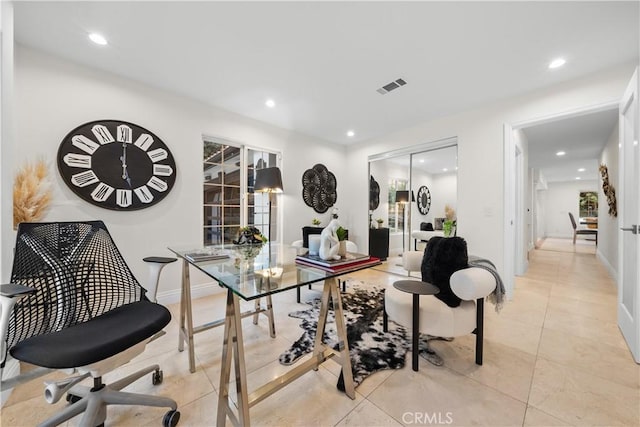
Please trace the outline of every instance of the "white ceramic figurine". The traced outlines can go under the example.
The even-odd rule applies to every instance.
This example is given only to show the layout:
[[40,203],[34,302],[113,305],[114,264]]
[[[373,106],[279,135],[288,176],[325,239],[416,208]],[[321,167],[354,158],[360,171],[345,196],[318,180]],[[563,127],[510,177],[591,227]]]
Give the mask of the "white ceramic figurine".
[[319,256],[324,260],[337,260],[341,258],[338,254],[339,246],[339,241],[335,231],[341,226],[337,219],[333,219],[321,233],[320,240]]

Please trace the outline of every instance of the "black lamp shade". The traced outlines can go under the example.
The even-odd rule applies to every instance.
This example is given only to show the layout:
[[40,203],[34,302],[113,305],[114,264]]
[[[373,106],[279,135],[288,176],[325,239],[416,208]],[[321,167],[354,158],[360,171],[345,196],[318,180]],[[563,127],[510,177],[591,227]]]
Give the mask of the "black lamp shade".
[[254,188],[254,192],[283,192],[283,187],[281,173],[280,169],[277,167],[270,167],[256,170],[256,174]]
[[395,195],[396,203],[408,203],[409,201],[409,191],[396,191]]

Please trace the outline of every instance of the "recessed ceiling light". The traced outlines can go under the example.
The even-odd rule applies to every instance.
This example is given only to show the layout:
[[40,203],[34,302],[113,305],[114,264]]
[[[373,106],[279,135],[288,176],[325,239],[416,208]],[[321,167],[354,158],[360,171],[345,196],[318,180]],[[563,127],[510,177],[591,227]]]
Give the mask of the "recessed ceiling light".
[[578,172],[584,172],[585,170],[585,168],[580,168],[579,167]]
[[562,58],[557,58],[550,63],[549,66],[550,69],[554,69],[563,66],[566,62],[567,61]]
[[558,156],[563,156],[567,153],[564,151],[559,151],[555,154]]
[[100,34],[96,33],[92,33],[88,36],[90,40],[96,44],[101,45],[107,45],[108,43],[105,37]]
[[420,163],[424,163],[426,161],[424,159],[420,159],[419,161]]
[[352,130],[348,130],[350,131],[346,131],[348,132],[346,133],[348,137],[352,137],[355,136],[355,132]]
[[449,170],[447,168],[443,168],[443,172],[447,172]]
[[265,103],[266,106],[270,108],[274,108],[275,106],[276,105],[274,100],[272,99],[267,99]]
[[579,180],[581,179],[581,177],[577,177],[574,179]]

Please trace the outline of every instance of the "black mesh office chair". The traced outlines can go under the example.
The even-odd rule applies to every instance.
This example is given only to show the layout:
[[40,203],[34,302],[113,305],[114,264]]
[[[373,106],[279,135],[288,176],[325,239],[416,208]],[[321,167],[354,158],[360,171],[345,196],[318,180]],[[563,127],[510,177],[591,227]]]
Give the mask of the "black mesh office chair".
[[[91,427],[103,425],[106,417],[106,406],[110,404],[141,405],[171,408],[162,421],[165,427],[176,425],[180,417],[176,402],[170,398],[121,392],[120,390],[145,375],[151,373],[153,385],[162,382],[162,372],[156,364],[108,385],[102,383],[102,375],[120,366],[142,352],[147,342],[158,335],[171,319],[171,315],[165,307],[149,301],[145,290],[134,277],[114,243],[104,224],[100,221],[59,223],[22,223],[18,228],[11,283],[0,288],[2,307],[1,318],[2,350],[0,354],[0,374],[5,365],[8,352],[13,358],[41,367],[35,372],[27,373],[24,378],[16,377],[3,381],[3,388],[10,388],[35,376],[57,369],[75,369],[80,375],[46,385],[45,398],[50,403],[55,403],[66,393],[69,404],[60,412],[40,425],[49,426],[58,425],[84,412],[79,425]],[[176,259],[153,257],[145,260],[163,265]],[[93,387],[80,386],[80,381],[93,376]]]

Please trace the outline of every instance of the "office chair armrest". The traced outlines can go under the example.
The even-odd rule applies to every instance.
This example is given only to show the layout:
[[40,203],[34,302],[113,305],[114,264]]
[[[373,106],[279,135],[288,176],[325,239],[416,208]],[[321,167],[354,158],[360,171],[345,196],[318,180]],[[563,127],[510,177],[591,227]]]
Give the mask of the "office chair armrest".
[[474,267],[459,270],[453,273],[450,279],[450,285],[452,290],[460,299],[469,301],[474,300],[488,296],[496,288],[496,279],[490,272],[482,268]]
[[8,298],[14,298],[24,296],[35,292],[36,289],[13,283],[8,284],[4,284],[0,285],[0,296]]
[[153,302],[157,302],[156,298],[159,281],[160,274],[162,270],[166,265],[177,261],[177,259],[172,257],[165,257],[151,256],[143,259],[143,261],[149,264],[149,274],[146,288],[147,290],[147,298]]
[[11,313],[16,302],[21,298],[35,292],[36,289],[13,283],[0,285],[0,341],[0,367],[4,367],[6,359],[6,353],[5,348],[6,342],[6,336]]

